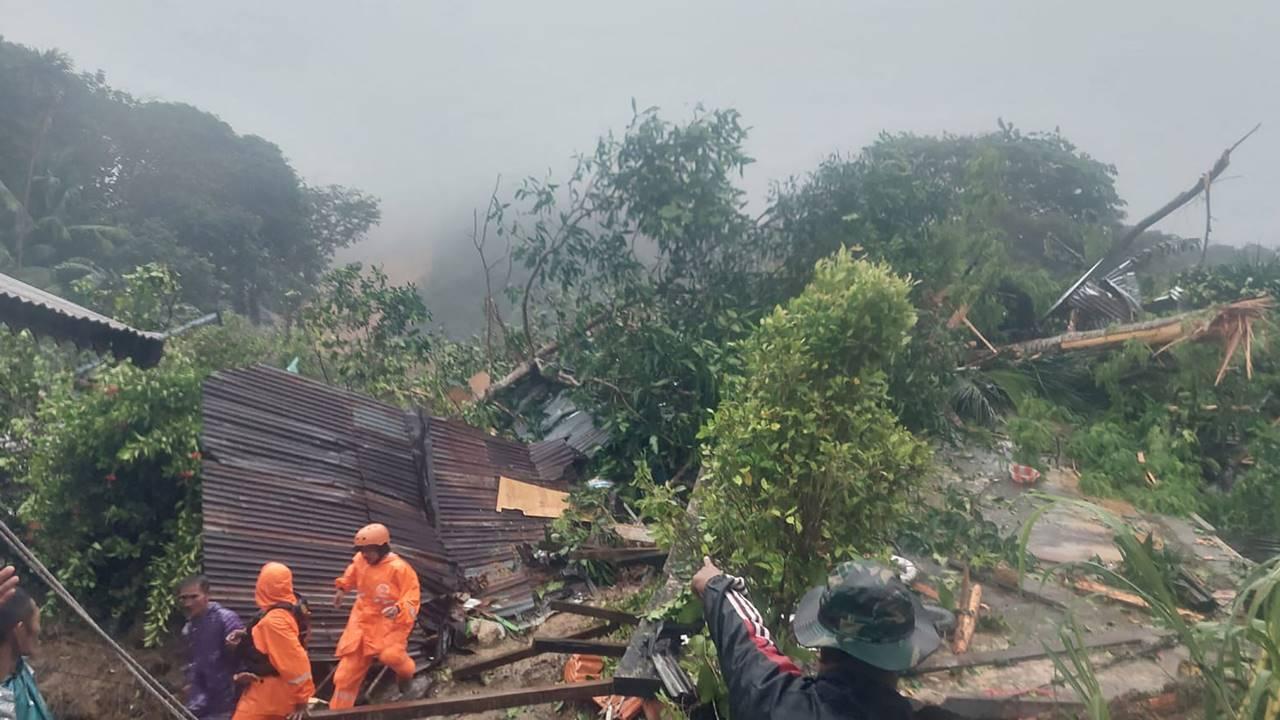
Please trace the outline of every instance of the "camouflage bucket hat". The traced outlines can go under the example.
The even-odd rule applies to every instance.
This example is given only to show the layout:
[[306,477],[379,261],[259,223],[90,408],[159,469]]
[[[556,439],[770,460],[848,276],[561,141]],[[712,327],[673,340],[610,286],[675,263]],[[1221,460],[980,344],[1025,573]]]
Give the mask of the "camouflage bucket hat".
[[834,648],[876,667],[890,671],[903,671],[913,667],[938,648],[941,638],[921,604],[890,568],[874,562],[854,561],[838,565],[828,577],[826,585],[812,588],[801,600],[796,610],[793,627],[797,641],[808,648]]

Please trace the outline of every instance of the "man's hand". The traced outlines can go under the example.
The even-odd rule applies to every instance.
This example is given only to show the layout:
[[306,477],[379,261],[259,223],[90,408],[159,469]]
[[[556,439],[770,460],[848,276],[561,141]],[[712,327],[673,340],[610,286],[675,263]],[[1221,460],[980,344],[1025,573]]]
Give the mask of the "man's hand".
[[233,683],[238,686],[248,685],[252,683],[261,682],[261,677],[251,672],[238,672],[233,677]]
[[693,577],[691,582],[692,588],[701,599],[710,580],[720,575],[724,574],[711,560],[708,556],[704,556],[704,565]]
[[286,720],[303,720],[309,716],[308,704],[304,703],[296,708],[294,712],[290,713],[286,718]]
[[392,605],[387,607],[382,610],[382,614],[389,619],[393,619],[397,617],[400,613],[400,609],[397,605]]
[[345,595],[345,591],[340,589],[335,592],[333,603],[333,607],[336,609],[341,608]]
[[233,651],[237,649],[239,645],[247,635],[246,629],[237,629],[228,634],[225,639],[226,646]]
[[0,605],[8,601],[14,594],[18,586],[19,579],[13,566],[7,566],[0,570]]

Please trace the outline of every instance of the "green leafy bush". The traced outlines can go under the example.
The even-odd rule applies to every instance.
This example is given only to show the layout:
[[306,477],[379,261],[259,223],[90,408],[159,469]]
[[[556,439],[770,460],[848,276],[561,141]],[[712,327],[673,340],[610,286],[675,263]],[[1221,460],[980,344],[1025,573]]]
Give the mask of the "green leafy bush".
[[597,584],[612,584],[616,578],[616,569],[610,562],[573,557],[576,552],[587,546],[618,546],[622,541],[612,529],[614,521],[610,506],[610,494],[608,490],[582,487],[573,491],[569,498],[569,509],[550,523],[546,531],[546,539],[544,546],[553,556],[562,560],[573,570]]
[[1016,462],[1036,468],[1042,471],[1046,470],[1045,456],[1052,454],[1056,455],[1062,450],[1061,443],[1065,428],[1071,423],[1073,418],[1069,412],[1040,398],[1028,397],[1018,404],[1018,414],[1008,420],[1007,431],[1014,448],[1013,458]]
[[1145,509],[1166,513],[1184,515],[1201,509],[1201,473],[1195,457],[1194,433],[1173,438],[1165,427],[1152,426],[1145,437],[1135,436],[1131,428],[1113,422],[1094,423],[1071,437],[1069,452],[1082,466],[1080,489],[1092,495],[1122,497]]
[[741,346],[743,372],[726,380],[725,398],[703,430],[705,476],[701,493],[704,539],[724,566],[749,578],[764,594],[760,600],[771,618],[779,617],[808,585],[824,575],[830,564],[866,551],[881,551],[895,530],[929,455],[925,446],[899,424],[888,403],[886,373],[908,340],[915,313],[908,300],[909,283],[882,265],[855,258],[851,251],[845,249],[818,263],[813,281],[801,295],[771,313]]

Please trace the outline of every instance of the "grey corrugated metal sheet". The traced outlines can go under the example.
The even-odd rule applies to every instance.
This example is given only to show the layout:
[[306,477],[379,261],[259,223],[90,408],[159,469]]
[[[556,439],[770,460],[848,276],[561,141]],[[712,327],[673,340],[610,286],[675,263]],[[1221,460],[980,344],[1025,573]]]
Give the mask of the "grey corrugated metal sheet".
[[568,390],[561,390],[548,400],[541,410],[541,420],[535,429],[523,425],[518,428],[521,437],[528,439],[561,440],[574,450],[584,456],[590,456],[608,440],[608,433],[597,426],[591,414],[577,407],[572,399]]
[[1134,317],[1134,310],[1126,300],[1120,295],[1102,288],[1092,282],[1087,282],[1078,288],[1067,300],[1068,306],[1079,311],[1081,315],[1080,328],[1104,327],[1114,323],[1131,321]]
[[204,563],[220,597],[238,611],[252,614],[255,576],[263,562],[277,559],[293,568],[297,590],[313,600],[315,657],[331,653],[344,626],[348,610],[334,610],[326,600],[332,595],[334,582],[352,556],[351,539],[357,529],[372,521],[389,525],[396,550],[417,569],[426,593],[442,593],[458,586],[458,573],[447,557],[438,533],[427,521],[422,505],[423,470],[415,463],[416,417],[401,410],[278,370],[254,367],[215,374],[205,383],[203,444],[206,454],[203,470]]
[[82,348],[103,352],[110,351],[117,359],[130,358],[139,367],[151,367],[158,363],[163,352],[164,340],[163,335],[138,330],[4,274],[0,274],[0,321],[12,330],[27,329],[39,336],[47,336],[70,341]]

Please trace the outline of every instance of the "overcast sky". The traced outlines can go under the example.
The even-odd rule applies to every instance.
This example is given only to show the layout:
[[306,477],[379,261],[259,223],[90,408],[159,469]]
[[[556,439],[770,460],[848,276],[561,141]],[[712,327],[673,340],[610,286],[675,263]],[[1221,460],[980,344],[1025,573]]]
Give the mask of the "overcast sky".
[[[1091,154],[1119,166],[1119,187],[1133,217],[1145,215],[1191,183],[1229,143],[1259,121],[1264,127],[1238,153],[1213,198],[1216,240],[1280,245],[1280,1],[1239,0],[1214,6],[1197,0],[940,2],[780,2],[694,0],[463,2],[338,0],[221,0],[217,2],[0,0],[0,32],[10,41],[67,51],[82,69],[103,69],[112,84],[141,97],[189,102],[276,143],[310,182],[354,185],[383,198],[384,223],[358,255],[384,262],[398,279],[419,279],[431,263],[472,250],[466,236],[473,207],[484,205],[493,180],[568,168],[570,154],[590,148],[596,135],[625,126],[633,96],[641,106],[659,105],[672,120],[686,118],[695,104],[739,109],[752,130],[748,149],[757,160],[744,182],[758,205],[772,180],[806,172],[831,150],[857,150],[882,130],[974,132],[993,129],[999,116],[1027,130],[1057,127]],[[1196,202],[1159,227],[1189,235],[1201,234],[1204,207]]]

